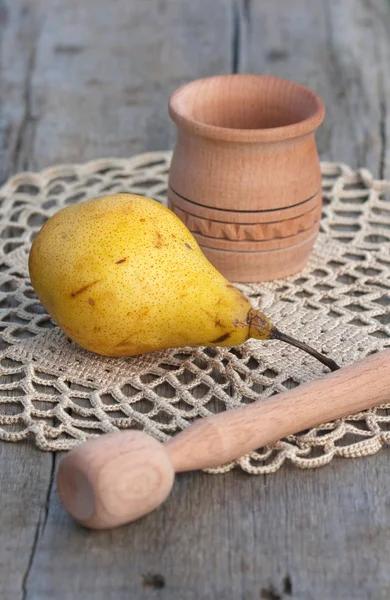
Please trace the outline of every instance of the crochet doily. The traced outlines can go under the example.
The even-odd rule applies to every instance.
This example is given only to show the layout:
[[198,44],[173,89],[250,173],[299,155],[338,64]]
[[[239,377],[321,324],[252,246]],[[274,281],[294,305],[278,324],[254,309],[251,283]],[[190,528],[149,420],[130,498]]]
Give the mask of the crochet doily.
[[[31,436],[41,450],[66,450],[94,435],[130,427],[142,429],[163,442],[198,418],[264,398],[323,375],[326,368],[302,352],[276,341],[268,342],[250,341],[237,348],[189,348],[164,351],[133,358],[104,358],[85,351],[69,340],[52,321],[39,303],[29,281],[27,266],[28,254],[33,237],[48,217],[66,205],[101,195],[123,191],[144,194],[165,203],[171,152],[156,152],[133,157],[128,160],[114,159],[100,160],[81,165],[63,165],[38,173],[22,173],[10,179],[0,190],[0,329],[0,438],[9,441],[19,441]],[[296,276],[265,284],[237,285],[240,289],[284,331],[304,340],[345,365],[390,345],[390,181],[376,181],[367,170],[352,171],[347,165],[322,163],[324,208],[321,231],[307,267]],[[247,472],[261,474],[276,471],[286,459],[301,467],[316,467],[329,462],[334,456],[355,457],[374,453],[390,441],[388,404],[290,437],[214,471],[225,471],[238,465]]]

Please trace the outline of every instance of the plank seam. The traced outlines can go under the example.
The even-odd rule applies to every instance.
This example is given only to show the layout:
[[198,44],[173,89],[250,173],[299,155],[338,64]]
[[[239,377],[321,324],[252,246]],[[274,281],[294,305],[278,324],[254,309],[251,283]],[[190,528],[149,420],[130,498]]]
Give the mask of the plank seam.
[[28,600],[28,592],[27,587],[28,581],[33,564],[38,544],[44,533],[48,517],[50,502],[50,498],[53,487],[56,462],[56,455],[53,451],[51,454],[51,467],[49,481],[44,505],[40,513],[36,528],[29,558],[25,572],[22,579],[22,600]]

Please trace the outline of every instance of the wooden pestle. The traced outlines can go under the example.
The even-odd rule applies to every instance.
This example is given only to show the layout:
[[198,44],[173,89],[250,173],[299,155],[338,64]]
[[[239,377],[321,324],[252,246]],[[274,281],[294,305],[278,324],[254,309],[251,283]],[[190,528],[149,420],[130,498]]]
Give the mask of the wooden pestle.
[[70,514],[84,526],[98,529],[111,528],[134,520],[153,510],[166,499],[172,487],[175,472],[179,472],[216,467],[290,434],[390,401],[390,350],[385,350],[324,377],[250,405],[197,421],[164,445],[145,433],[132,430],[107,434],[76,447],[61,462],[58,474],[58,487],[61,500]]

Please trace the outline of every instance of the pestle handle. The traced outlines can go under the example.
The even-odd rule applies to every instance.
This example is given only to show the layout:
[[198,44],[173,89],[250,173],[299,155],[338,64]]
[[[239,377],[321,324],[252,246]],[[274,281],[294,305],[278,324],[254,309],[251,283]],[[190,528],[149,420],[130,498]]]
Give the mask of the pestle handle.
[[330,374],[321,379],[310,382],[288,391],[250,405],[197,421],[167,443],[166,447],[177,472],[217,467],[286,436],[329,421],[350,415],[386,402],[390,402],[390,350],[385,350]]
[[198,421],[176,436],[166,444],[161,444],[143,432],[131,430],[110,433],[82,444],[70,452],[60,464],[57,480],[60,497],[68,512],[78,521],[88,527],[100,529],[114,527],[134,520],[154,509],[162,503],[168,495],[172,486],[175,472],[216,467],[287,435],[335,419],[390,401],[390,349],[326,376],[322,379],[302,385],[292,390],[241,408]]

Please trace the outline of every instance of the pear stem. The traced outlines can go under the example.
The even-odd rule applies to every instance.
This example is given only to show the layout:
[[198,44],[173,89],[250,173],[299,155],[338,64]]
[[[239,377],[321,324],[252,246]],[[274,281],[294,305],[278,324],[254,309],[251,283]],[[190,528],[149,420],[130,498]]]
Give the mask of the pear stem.
[[303,350],[318,360],[332,371],[336,371],[340,368],[338,364],[333,360],[325,356],[314,349],[305,343],[298,340],[282,332],[275,328],[273,328],[270,333],[269,339],[276,339],[287,343],[298,348]]

